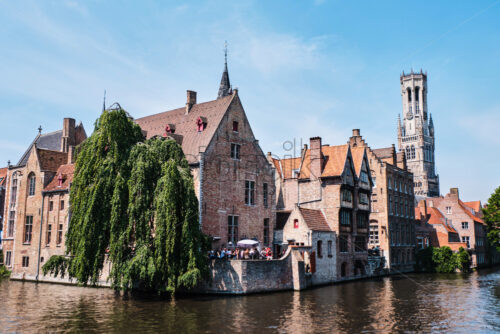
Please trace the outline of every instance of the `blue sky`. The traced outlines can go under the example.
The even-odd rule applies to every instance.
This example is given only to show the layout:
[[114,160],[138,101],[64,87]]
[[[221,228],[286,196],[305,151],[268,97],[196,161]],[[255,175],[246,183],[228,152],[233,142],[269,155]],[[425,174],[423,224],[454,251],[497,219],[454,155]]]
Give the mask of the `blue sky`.
[[215,99],[223,66],[224,39],[229,43],[229,71],[232,87],[237,87],[254,132],[264,150],[283,155],[282,143],[289,140],[319,136],[332,145],[345,143],[356,127],[373,148],[384,147],[396,142],[396,121],[401,109],[399,76],[402,71],[425,69],[428,73],[428,107],[433,116],[436,132],[436,158],[442,193],[446,193],[450,187],[459,186],[463,200],[486,200],[494,189],[500,185],[500,135],[500,97],[497,79],[500,75],[500,1],[304,1],[217,1],[176,3],[163,1],[0,1],[0,165],[6,165],[7,159],[16,162],[37,133],[40,124],[46,132],[61,129],[63,117],[72,117],[82,121],[89,135],[101,111],[103,91],[107,90],[107,104],[117,101],[135,118],[185,105],[186,89],[197,90],[199,102]]

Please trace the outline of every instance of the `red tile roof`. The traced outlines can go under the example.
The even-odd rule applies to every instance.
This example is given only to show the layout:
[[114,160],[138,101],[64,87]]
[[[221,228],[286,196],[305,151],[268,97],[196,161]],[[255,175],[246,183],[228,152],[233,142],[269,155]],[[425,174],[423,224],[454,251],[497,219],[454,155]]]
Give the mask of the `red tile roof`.
[[[59,166],[55,175],[51,181],[44,189],[44,191],[59,191],[68,190],[71,182],[72,182],[74,173],[74,164],[67,164]],[[59,185],[59,180],[61,176],[62,180],[62,185]]]
[[480,218],[471,212],[471,208],[466,205],[460,200],[458,200],[459,205],[461,206],[463,210],[467,213],[468,216],[476,222],[486,225],[486,223]]
[[309,209],[303,208],[299,208],[301,214],[304,219],[305,222],[310,230],[317,231],[332,231],[327,222],[323,214],[320,210]]
[[438,209],[433,207],[428,207],[428,211],[430,215],[428,221],[429,224],[439,224],[443,225],[448,232],[454,233],[458,233],[452,226],[448,224],[446,219]]
[[[200,150],[204,151],[209,144],[232,101],[237,98],[237,94],[231,94],[231,95],[215,100],[203,103],[194,104],[187,115],[185,107],[180,108],[136,119],[135,121],[146,133],[146,137],[150,138],[154,136],[165,136],[165,129],[167,125],[175,125],[175,135],[182,135],[182,148],[189,163],[197,162]],[[198,133],[197,124],[197,118],[206,119],[206,128],[202,131]]]
[[37,148],[37,153],[40,165],[41,171],[51,171],[56,172],[59,167],[67,162],[68,158],[68,154],[64,152],[55,151],[42,149]]
[[[322,146],[321,151],[323,159],[321,177],[330,177],[339,176],[343,173],[347,156],[349,149],[349,144],[334,146]],[[310,148],[305,153],[304,159],[300,171],[300,179],[306,179],[310,177]]]
[[471,201],[467,202],[463,202],[467,207],[471,208],[476,212],[480,212],[481,208],[481,201]]
[[355,169],[357,177],[361,176],[360,175],[363,159],[365,152],[365,148],[363,147],[351,147],[351,152]]

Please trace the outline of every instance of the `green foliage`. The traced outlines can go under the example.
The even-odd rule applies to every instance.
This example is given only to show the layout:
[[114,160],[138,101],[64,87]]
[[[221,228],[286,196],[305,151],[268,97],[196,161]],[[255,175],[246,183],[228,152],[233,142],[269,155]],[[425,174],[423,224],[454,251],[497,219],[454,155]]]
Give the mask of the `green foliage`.
[[468,272],[470,269],[470,263],[471,259],[469,253],[465,249],[461,247],[458,252],[453,252],[450,248],[446,246],[438,248],[435,248],[431,246],[418,251],[416,255],[417,263],[416,270],[419,271],[445,273],[454,273],[457,269],[463,272]]
[[483,209],[484,219],[487,224],[487,228],[488,232],[487,236],[489,244],[494,247],[495,247],[498,252],[500,252],[500,186],[494,192],[489,199],[485,209]]
[[42,266],[42,271],[44,275],[50,274],[56,276],[60,275],[63,279],[68,269],[70,261],[67,257],[63,256],[53,255],[55,256],[51,256],[49,260]]
[[3,265],[0,265],[0,280],[4,278],[5,278],[9,277],[11,272]]
[[467,250],[466,250],[462,247],[460,247],[459,251],[456,253],[454,255],[456,263],[456,267],[462,272],[469,272],[470,270],[471,261],[471,257]]
[[76,163],[75,176],[71,190],[71,203],[72,215],[67,238],[67,252],[72,258],[53,257],[43,266],[44,273],[63,274],[66,270],[82,284],[96,284],[101,274],[107,251],[112,265],[109,278],[115,289],[130,289],[137,288],[174,293],[178,288],[187,289],[194,287],[208,272],[205,253],[208,248],[207,238],[201,232],[198,220],[198,202],[194,192],[193,180],[188,165],[181,148],[175,141],[159,138],[144,141],[140,129],[128,116],[124,110],[106,110],[97,122],[95,131],[80,148]]

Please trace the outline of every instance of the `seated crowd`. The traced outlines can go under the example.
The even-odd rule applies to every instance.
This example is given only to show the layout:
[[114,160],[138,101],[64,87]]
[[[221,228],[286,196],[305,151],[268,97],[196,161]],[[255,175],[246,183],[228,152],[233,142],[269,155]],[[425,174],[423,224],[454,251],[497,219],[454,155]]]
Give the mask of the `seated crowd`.
[[269,260],[273,259],[273,253],[270,247],[266,247],[259,251],[256,247],[250,248],[238,248],[230,249],[226,248],[222,248],[218,250],[211,250],[208,255],[210,259],[225,259],[246,260],[250,260],[265,259]]

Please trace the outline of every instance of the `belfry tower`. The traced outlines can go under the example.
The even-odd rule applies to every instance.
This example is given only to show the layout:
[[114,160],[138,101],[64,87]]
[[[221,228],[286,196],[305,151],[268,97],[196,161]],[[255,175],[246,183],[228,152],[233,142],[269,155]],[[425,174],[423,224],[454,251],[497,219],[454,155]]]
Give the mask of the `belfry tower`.
[[439,184],[439,177],[435,172],[435,161],[434,157],[435,145],[434,128],[432,117],[428,112],[427,105],[427,73],[414,73],[412,69],[410,74],[403,73],[400,78],[403,113],[403,121],[398,115],[398,145],[400,151],[405,152],[407,164],[409,169],[414,175],[414,190],[416,196],[429,197],[435,197],[440,195]]

